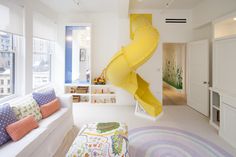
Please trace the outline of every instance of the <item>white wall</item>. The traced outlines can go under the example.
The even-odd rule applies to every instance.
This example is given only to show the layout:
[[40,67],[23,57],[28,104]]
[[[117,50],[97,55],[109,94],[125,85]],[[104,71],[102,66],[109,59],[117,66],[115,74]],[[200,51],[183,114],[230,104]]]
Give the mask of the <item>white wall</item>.
[[33,17],[33,36],[36,37],[46,39],[53,40],[53,41],[57,40],[57,26],[55,20],[57,19],[51,19],[44,15],[38,12],[34,12]]
[[193,36],[192,40],[194,41],[199,40],[208,39],[210,41],[212,40],[213,34],[213,28],[211,23],[209,23],[205,25],[200,27],[196,28],[193,29]]
[[[0,17],[1,21],[0,30],[13,33],[22,35],[23,33],[23,8],[21,6],[15,5],[15,4],[5,0],[0,0],[0,4],[1,10],[5,10],[5,12],[0,12]],[[5,20],[2,20],[3,19]]]
[[46,6],[41,3],[40,1],[34,0],[29,1],[27,0],[14,0],[10,1],[17,6],[11,6],[11,5],[8,0],[0,0],[1,4],[10,4],[9,6],[12,13],[10,13],[10,26],[6,28],[8,29],[5,31],[9,31],[13,33],[19,34],[23,34],[24,38],[24,50],[21,54],[17,54],[17,65],[16,79],[17,83],[16,88],[16,94],[23,95],[32,92],[32,60],[33,44],[32,40],[33,36],[33,14],[34,12],[38,12],[51,19],[55,18],[56,13],[54,12]]
[[206,24],[213,21],[214,20],[219,17],[227,14],[236,10],[236,1],[234,0],[206,0],[197,5],[193,10],[193,26],[194,28],[205,25]]
[[[92,74],[92,78],[99,76],[110,60],[113,55],[117,52],[120,46],[118,45],[119,31],[118,13],[99,13],[95,14],[79,14],[58,15],[58,45],[56,50],[57,52],[56,59],[59,67],[55,69],[56,76],[61,76],[55,80],[57,89],[62,92],[64,91],[64,85],[65,71],[64,73],[65,65],[65,25],[91,24],[91,30],[92,36],[91,43],[92,41],[91,54],[91,60],[92,68],[91,70]],[[133,97],[123,90],[117,89],[118,96],[118,103],[125,104],[130,104],[134,103],[133,101]]]
[[[79,14],[59,15],[58,20],[59,27],[58,38],[58,44],[57,51],[58,55],[56,55],[57,61],[60,66],[61,67],[56,69],[56,76],[59,76],[56,81],[58,89],[63,92],[64,88],[64,84],[65,46],[65,33],[64,27],[66,24],[71,25],[75,25],[79,23],[88,23],[92,24],[92,78],[98,76],[106,66],[109,61],[114,54],[123,46],[130,43],[129,34],[129,16],[119,16],[119,13],[98,13],[96,14]],[[190,40],[192,36],[191,23],[191,10],[175,10],[162,12],[153,10],[133,10],[133,13],[153,13],[153,25],[159,29],[161,35],[161,39],[160,43],[156,52],[151,59],[138,70],[138,71],[143,78],[150,83],[150,87],[154,94],[160,100],[162,100],[162,42],[171,42],[184,43]],[[134,98],[126,92],[122,90],[118,90],[118,99],[119,103],[124,104],[134,104]],[[188,24],[165,24],[165,18],[187,18]]]
[[[185,43],[191,40],[192,36],[192,23],[191,19],[192,11],[190,10],[168,10],[164,11],[148,10],[133,10],[132,13],[152,13],[153,15],[153,25],[159,30],[161,39],[158,48],[152,58],[138,70],[138,71],[144,79],[150,83],[150,85],[151,89],[156,97],[160,100],[162,100],[162,59],[163,47],[163,43]],[[165,22],[165,18],[186,18],[187,20],[187,24],[166,24]]]

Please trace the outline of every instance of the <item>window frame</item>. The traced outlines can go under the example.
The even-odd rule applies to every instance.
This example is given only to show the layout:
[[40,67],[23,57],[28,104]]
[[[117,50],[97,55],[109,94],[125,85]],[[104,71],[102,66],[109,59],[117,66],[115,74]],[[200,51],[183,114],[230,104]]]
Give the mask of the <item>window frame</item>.
[[[16,34],[14,33],[1,30],[0,31],[0,32],[8,34],[12,35],[11,36],[11,50],[9,51],[3,51],[5,50],[1,51],[0,49],[0,53],[1,52],[7,53],[12,55],[12,64],[10,77],[10,89],[12,89],[12,94],[5,96],[1,98],[0,99],[0,103],[3,103],[9,101],[9,100],[17,97],[16,88],[16,69],[15,71],[17,62],[16,53],[14,47],[14,36],[24,37],[22,35]],[[0,85],[4,85],[4,80],[1,79],[1,81]],[[8,86],[8,79],[6,83]],[[4,87],[3,89],[3,94],[4,92]],[[1,84],[2,82],[3,81],[3,84]],[[7,88],[5,89],[8,89],[9,87]],[[12,77],[12,81],[11,79]]]
[[35,54],[42,55],[47,55],[49,56],[49,60],[50,64],[48,65],[50,65],[49,70],[49,82],[39,86],[35,87],[34,86],[34,79],[33,75],[34,71],[35,70],[32,70],[32,87],[33,90],[37,90],[47,86],[51,84],[52,82],[52,59],[55,53],[56,41],[42,38],[34,36],[32,39],[33,40],[33,44],[34,44],[34,42],[35,38],[37,40],[42,40],[46,41],[50,43],[52,42],[54,43],[53,47],[54,45],[53,50],[55,52],[51,52],[51,50],[49,53],[36,51],[35,51],[34,47],[35,49],[34,45],[33,46],[32,61],[32,69],[33,69],[33,64],[34,63],[33,58]]

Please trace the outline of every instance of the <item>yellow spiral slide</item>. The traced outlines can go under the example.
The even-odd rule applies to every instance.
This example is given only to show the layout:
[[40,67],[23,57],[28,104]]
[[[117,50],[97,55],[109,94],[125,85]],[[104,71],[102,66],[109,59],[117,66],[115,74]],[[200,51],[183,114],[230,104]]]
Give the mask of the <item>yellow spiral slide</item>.
[[114,85],[119,87],[127,91],[132,94],[142,107],[150,116],[155,117],[159,115],[162,111],[162,105],[159,100],[155,98],[155,97],[152,93],[149,88],[149,84],[136,73],[137,68],[144,64],[147,60],[151,58],[156,49],[159,42],[160,35],[158,31],[152,25],[150,21],[144,16],[135,16],[133,22],[132,29],[134,33],[132,37],[133,38],[132,42],[128,45],[124,47],[122,47],[120,51],[116,53],[107,66],[105,71],[105,75],[107,79]]

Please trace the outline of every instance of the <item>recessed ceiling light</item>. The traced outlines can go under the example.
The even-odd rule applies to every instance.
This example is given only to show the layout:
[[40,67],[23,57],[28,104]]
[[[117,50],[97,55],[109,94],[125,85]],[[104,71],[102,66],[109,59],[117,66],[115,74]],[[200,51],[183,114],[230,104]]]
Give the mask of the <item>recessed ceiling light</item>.
[[236,21],[236,17],[234,18],[232,19]]
[[166,4],[166,8],[167,8],[175,1],[173,0],[169,0]]
[[72,36],[67,36],[66,39],[68,41],[72,41],[73,40]]
[[76,5],[79,6],[80,5],[80,1],[78,0],[73,0]]
[[90,27],[88,26],[87,25],[86,30],[90,30]]

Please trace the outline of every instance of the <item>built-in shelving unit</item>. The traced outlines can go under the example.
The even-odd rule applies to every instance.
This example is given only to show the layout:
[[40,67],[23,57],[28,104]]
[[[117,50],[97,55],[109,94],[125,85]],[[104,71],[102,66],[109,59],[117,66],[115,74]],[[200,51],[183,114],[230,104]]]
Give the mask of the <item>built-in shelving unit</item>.
[[82,103],[101,104],[116,104],[117,101],[115,89],[116,88],[111,85],[97,85],[89,84],[85,85],[83,84],[79,85],[71,84],[66,84],[65,87],[65,93],[73,96],[73,102],[76,103]]
[[76,103],[89,103],[90,101],[90,85],[80,85],[70,84],[66,84],[65,87],[65,93],[68,94],[72,95],[73,99],[73,102]]
[[217,129],[219,129],[220,125],[220,96],[219,92],[218,92],[212,88],[210,88],[210,99],[211,97],[210,101],[211,99],[210,110],[211,114],[210,115],[210,121],[211,125],[215,127]]
[[235,123],[236,115],[236,73],[234,69],[236,66],[235,60],[236,56],[235,49],[236,51],[236,12],[233,13],[218,19],[213,22],[214,29],[213,52],[213,81],[212,88],[210,88],[211,98],[211,109],[210,124],[219,130],[219,135],[234,147],[236,148],[236,127]]

